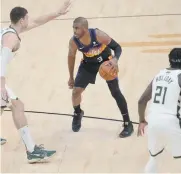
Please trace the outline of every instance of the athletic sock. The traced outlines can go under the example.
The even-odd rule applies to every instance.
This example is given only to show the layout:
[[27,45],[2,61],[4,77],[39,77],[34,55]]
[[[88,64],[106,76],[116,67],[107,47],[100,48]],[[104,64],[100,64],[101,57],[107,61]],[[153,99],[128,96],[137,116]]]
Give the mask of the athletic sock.
[[81,114],[81,109],[79,104],[78,106],[74,106],[74,109],[75,113],[79,114],[80,112]]
[[21,137],[22,138],[24,143],[26,147],[29,152],[33,152],[34,150],[35,145],[34,141],[33,141],[31,136],[30,133],[28,126],[25,126],[19,129],[19,130]]

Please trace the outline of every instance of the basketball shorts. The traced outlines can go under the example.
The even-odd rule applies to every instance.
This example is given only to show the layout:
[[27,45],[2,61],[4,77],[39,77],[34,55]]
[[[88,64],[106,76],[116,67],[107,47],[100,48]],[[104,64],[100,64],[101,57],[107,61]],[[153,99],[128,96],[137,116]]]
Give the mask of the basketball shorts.
[[166,147],[170,147],[169,150],[170,148],[173,157],[176,158],[181,158],[181,130],[179,120],[176,116],[170,115],[149,115],[148,122],[148,127],[147,131],[148,135],[148,148],[151,156],[156,156],[163,152]]
[[[88,85],[89,84],[95,84],[98,71],[99,71],[99,68],[101,64],[89,64],[81,63],[78,70],[75,80],[74,87],[78,87],[83,88],[85,89]],[[107,83],[109,82],[108,80]],[[116,79],[117,81],[117,78]]]

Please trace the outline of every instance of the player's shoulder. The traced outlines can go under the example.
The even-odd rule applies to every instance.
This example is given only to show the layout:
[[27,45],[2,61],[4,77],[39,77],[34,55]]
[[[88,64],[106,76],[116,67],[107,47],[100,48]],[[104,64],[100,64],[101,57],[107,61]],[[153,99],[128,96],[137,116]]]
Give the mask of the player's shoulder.
[[2,36],[3,41],[4,39],[13,40],[19,40],[17,34],[12,32],[6,32],[8,33],[3,33]]
[[16,32],[13,28],[7,27],[6,28],[2,28],[1,31],[1,37],[14,37],[14,38],[18,37]]
[[6,27],[1,29],[1,34],[3,35],[9,33],[17,34],[15,33],[17,32],[13,29],[9,27]]
[[156,76],[162,74],[162,73],[166,73],[167,71],[167,69],[165,68],[158,70],[157,74],[156,75]]
[[73,35],[69,40],[69,44],[71,44],[75,43],[75,37]]
[[76,45],[74,36],[72,36],[69,41],[69,47],[72,47],[77,48],[77,45]]
[[105,32],[98,28],[91,28],[91,31],[92,29],[95,33],[95,34],[99,36],[100,35],[104,34]]
[[95,28],[95,33],[97,41],[101,43],[108,39],[109,38],[110,40],[111,37],[104,31],[98,28]]

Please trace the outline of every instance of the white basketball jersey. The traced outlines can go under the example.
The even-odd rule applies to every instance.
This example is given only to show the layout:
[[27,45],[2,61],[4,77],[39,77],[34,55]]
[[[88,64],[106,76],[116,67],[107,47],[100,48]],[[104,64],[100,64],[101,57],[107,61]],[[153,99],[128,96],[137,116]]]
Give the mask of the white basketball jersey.
[[178,79],[178,75],[181,74],[181,70],[172,70],[162,69],[154,78],[152,84],[152,97],[149,108],[149,114],[157,115],[161,114],[162,115],[171,115],[178,116],[178,115],[180,112],[180,101],[181,89],[179,85]]
[[12,32],[16,34],[16,31],[14,29],[10,28],[3,28],[5,29],[1,29],[0,34],[0,39],[1,43],[0,41],[0,46],[2,46],[2,39],[3,35],[7,33]]

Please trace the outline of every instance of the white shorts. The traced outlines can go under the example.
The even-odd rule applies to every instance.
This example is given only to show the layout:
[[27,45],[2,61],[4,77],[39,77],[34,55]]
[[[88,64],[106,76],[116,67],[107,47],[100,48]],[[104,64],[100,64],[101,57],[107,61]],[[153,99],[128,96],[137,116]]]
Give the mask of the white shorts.
[[16,100],[17,98],[17,97],[10,88],[6,85],[5,86],[5,87],[7,91],[8,99],[9,100],[5,101],[1,99],[1,108],[8,107],[6,106],[11,106],[11,100],[14,100],[12,99]]
[[170,147],[172,155],[175,158],[181,158],[181,130],[179,122],[179,120],[176,116],[170,115],[159,115],[155,116],[149,115],[150,119],[148,119],[148,127],[147,131],[148,135],[148,148],[152,156],[156,156],[162,152],[168,146]]

